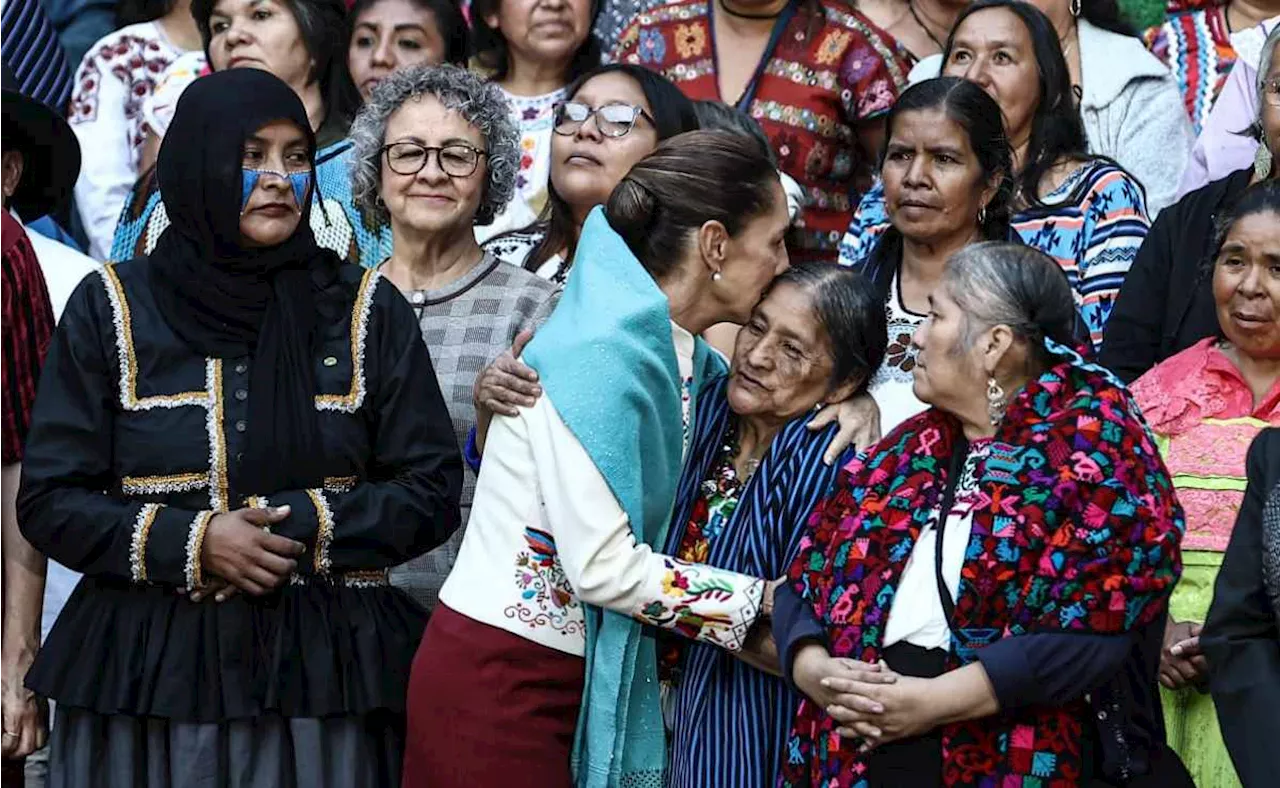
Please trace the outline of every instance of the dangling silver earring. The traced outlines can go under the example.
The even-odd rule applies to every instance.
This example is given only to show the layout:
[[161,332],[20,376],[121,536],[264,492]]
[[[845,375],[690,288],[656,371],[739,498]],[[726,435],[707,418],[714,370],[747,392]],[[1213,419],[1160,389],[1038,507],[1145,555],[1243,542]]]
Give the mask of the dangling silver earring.
[[979,225],[985,225],[987,216],[986,206],[982,206],[979,211],[977,217]]
[[1070,12],[1073,17],[1077,18],[1081,15],[1082,9],[1082,0],[1071,0],[1070,7]]
[[987,398],[988,402],[989,419],[992,426],[997,426],[1003,419],[1007,403],[1005,397],[1005,393],[993,376],[988,378]]
[[1255,155],[1254,164],[1254,171],[1256,180],[1259,181],[1267,180],[1271,176],[1273,165],[1273,155],[1264,141],[1258,148]]
[[714,271],[711,278],[713,282],[718,282],[722,280],[723,276],[720,271]]

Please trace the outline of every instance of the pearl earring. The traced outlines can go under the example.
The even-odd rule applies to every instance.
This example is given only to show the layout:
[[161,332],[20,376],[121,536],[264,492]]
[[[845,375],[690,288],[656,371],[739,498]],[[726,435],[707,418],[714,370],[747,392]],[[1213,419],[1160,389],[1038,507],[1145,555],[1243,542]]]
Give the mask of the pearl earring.
[[722,280],[723,276],[720,271],[714,271],[711,278],[713,282],[718,282]]

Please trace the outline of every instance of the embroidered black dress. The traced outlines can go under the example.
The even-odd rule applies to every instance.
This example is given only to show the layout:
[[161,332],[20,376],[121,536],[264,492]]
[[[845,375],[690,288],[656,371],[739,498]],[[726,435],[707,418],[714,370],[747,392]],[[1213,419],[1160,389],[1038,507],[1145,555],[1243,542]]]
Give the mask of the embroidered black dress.
[[[325,785],[389,785],[397,773],[400,729],[410,665],[426,620],[421,608],[386,582],[386,570],[441,544],[458,525],[462,467],[449,417],[411,309],[391,284],[375,273],[344,265],[335,281],[315,296],[321,335],[313,361],[327,470],[323,489],[282,490],[263,498],[247,499],[238,469],[246,439],[251,358],[200,358],[167,326],[151,294],[152,261],[143,259],[105,267],[82,282],[67,306],[51,347],[33,419],[19,505],[25,535],[47,555],[84,574],[27,677],[28,686],[58,703],[53,755],[84,762],[68,785],[183,785],[184,742],[213,724],[231,761],[200,766],[220,774],[248,758],[259,768],[280,769],[285,761],[313,762]],[[308,546],[290,583],[272,595],[195,603],[177,590],[201,584],[200,552],[204,531],[214,513],[261,504],[292,506],[292,515],[271,530]],[[307,785],[307,770],[226,781],[202,771],[210,785]],[[144,770],[121,745],[168,762],[169,779],[156,780],[156,765]],[[349,745],[369,758],[342,757]],[[328,769],[354,769],[347,779]]]

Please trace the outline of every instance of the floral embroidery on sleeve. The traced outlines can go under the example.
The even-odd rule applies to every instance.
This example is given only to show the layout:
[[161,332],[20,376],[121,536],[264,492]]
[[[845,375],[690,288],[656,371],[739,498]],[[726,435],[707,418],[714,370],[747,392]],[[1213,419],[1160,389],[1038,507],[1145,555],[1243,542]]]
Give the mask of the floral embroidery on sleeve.
[[527,527],[524,536],[527,549],[517,553],[515,564],[515,581],[520,597],[519,602],[506,608],[503,614],[527,624],[532,628],[547,626],[565,636],[581,635],[584,630],[580,603],[574,595],[560,562],[553,536],[545,531]]
[[749,629],[759,615],[764,588],[763,580],[703,565],[690,564],[671,558],[664,558],[665,572],[662,579],[661,596],[639,606],[632,616],[646,624],[677,632],[687,638],[713,644],[731,651],[741,650]]

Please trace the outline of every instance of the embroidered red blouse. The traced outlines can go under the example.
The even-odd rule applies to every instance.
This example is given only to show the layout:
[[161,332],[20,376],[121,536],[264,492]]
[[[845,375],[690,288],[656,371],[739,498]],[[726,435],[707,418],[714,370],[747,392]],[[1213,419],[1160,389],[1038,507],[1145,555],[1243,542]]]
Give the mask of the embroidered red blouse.
[[[760,66],[738,104],[759,122],[777,154],[780,169],[798,182],[804,191],[804,204],[791,247],[793,259],[836,259],[839,242],[862,192],[869,185],[871,160],[878,152],[861,150],[856,133],[862,124],[886,114],[906,85],[913,59],[898,43],[851,8],[819,1],[824,16],[816,21],[800,1],[785,12]],[[735,97],[721,97],[716,70],[717,59],[712,20],[713,6],[704,0],[679,0],[639,15],[622,36],[613,59],[654,69],[672,80],[690,99],[732,101]]]

